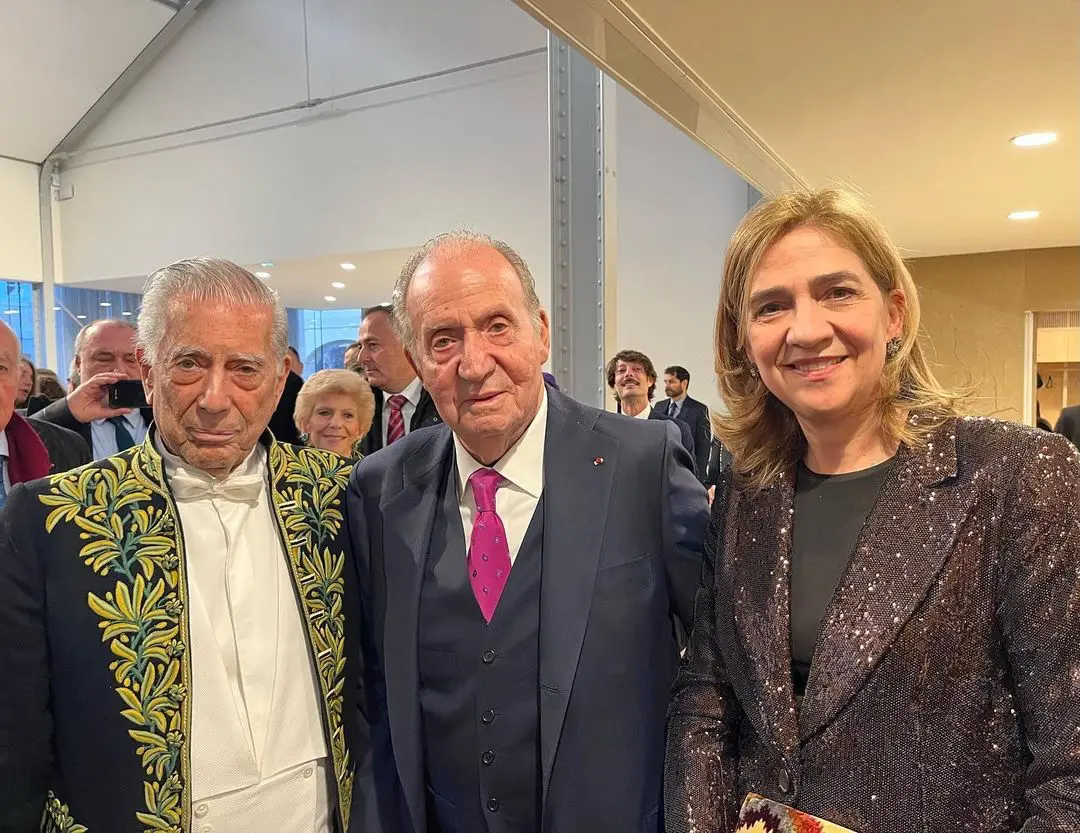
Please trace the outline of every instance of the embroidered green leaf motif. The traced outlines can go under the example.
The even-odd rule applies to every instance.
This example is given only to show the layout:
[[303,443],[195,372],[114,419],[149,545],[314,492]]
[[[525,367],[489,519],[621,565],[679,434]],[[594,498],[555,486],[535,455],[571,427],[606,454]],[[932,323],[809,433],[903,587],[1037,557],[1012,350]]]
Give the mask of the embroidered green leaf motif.
[[324,699],[332,756],[339,785],[339,808],[346,827],[350,816],[354,767],[346,746],[342,715],[346,657],[343,603],[345,558],[343,552],[331,550],[329,544],[340,534],[344,520],[340,507],[352,465],[340,457],[315,450],[276,445],[272,448],[271,465],[276,481],[290,486],[275,493],[275,507],[285,535],[289,559],[308,624],[308,632],[315,655],[317,674]]
[[[54,507],[45,521],[49,533],[62,523],[74,526],[85,543],[78,557],[99,576],[115,578],[115,584],[102,595],[88,593],[87,604],[98,617],[103,639],[114,659],[110,664],[123,705],[122,716],[134,726],[128,731],[148,780],[143,783],[146,811],[135,814],[146,830],[181,832],[184,783],[181,774],[183,742],[182,721],[187,689],[183,681],[183,642],[179,636],[183,611],[175,523],[171,516],[153,505],[153,480],[143,471],[144,453],[140,447],[127,455],[110,458],[99,466],[52,477],[50,492],[39,498],[44,505]],[[86,828],[76,825],[65,827],[58,821],[67,808],[60,805],[49,813],[56,830],[66,833],[86,833]]]
[[88,833],[88,829],[83,825],[75,823],[71,816],[68,806],[60,801],[50,790],[47,795],[45,810],[41,826],[42,833]]

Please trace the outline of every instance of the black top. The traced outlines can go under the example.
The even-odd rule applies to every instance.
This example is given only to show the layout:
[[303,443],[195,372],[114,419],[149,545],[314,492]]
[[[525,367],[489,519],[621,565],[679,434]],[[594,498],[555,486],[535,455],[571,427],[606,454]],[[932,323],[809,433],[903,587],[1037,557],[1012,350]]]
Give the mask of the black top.
[[810,667],[824,615],[854,551],[858,537],[870,513],[893,461],[891,459],[868,469],[846,474],[824,475],[813,472],[800,462],[797,475],[792,547],[790,607],[792,671],[796,695],[803,696],[809,676]]

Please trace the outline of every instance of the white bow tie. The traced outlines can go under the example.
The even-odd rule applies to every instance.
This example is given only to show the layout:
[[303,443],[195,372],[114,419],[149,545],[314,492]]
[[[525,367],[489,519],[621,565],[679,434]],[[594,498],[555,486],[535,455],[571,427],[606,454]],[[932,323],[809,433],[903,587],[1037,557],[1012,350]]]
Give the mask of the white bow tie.
[[261,474],[231,476],[224,481],[213,480],[181,471],[177,471],[168,479],[174,499],[182,501],[193,500],[206,497],[219,498],[240,502],[255,503],[266,483]]

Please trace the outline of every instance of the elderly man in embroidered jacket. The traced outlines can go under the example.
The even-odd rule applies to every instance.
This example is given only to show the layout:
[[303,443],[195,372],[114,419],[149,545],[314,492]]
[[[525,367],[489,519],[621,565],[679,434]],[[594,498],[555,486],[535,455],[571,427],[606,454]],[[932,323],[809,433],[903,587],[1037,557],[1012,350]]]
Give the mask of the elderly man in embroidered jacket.
[[142,444],[76,471],[13,487],[0,521],[0,828],[7,832],[258,831],[324,833],[377,829],[368,816],[368,729],[358,704],[359,609],[342,509],[350,463],[330,453],[275,443],[266,428],[289,371],[286,313],[275,293],[246,271],[228,261],[197,259],[176,263],[153,274],[147,283],[139,324],[139,357],[155,423]]

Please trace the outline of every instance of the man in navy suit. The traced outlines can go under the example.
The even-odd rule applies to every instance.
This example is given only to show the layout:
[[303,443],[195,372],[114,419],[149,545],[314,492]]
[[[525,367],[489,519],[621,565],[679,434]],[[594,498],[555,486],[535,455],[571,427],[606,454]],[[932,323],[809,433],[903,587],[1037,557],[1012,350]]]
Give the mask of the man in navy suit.
[[[693,436],[695,461],[698,476],[707,486],[708,468],[712,438],[709,410],[705,404],[688,396],[690,377],[688,369],[678,365],[665,368],[663,382],[666,399],[654,406],[653,410],[686,423],[690,428]],[[711,476],[714,483],[716,476]]]
[[372,647],[364,664],[382,721],[372,729],[388,830],[435,833],[651,833],[660,831],[665,712],[678,658],[675,624],[689,625],[708,518],[707,499],[671,421],[631,420],[582,405],[545,385],[540,371],[549,354],[549,322],[524,261],[510,246],[482,235],[462,231],[430,240],[405,266],[394,291],[394,320],[421,380],[446,424],[416,431],[357,465],[349,488],[348,511]]

